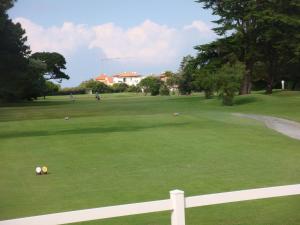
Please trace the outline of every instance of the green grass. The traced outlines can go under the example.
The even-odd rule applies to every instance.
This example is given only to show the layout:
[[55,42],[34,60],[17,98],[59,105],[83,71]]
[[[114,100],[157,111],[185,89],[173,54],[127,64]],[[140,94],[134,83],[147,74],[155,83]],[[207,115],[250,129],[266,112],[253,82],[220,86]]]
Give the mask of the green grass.
[[[206,100],[201,96],[146,97],[134,94],[117,94],[103,95],[103,101],[98,102],[92,97],[87,95],[77,96],[73,104],[67,96],[48,97],[46,101],[42,100],[30,103],[1,105],[0,113],[0,220],[28,216],[64,211],[153,200],[166,199],[170,190],[177,188],[185,191],[186,196],[253,188],[300,183],[300,142],[268,129],[260,122],[232,116],[231,112],[253,113],[279,116],[300,122],[300,92],[278,92],[270,96],[258,93],[248,96],[241,96],[236,99],[236,105],[232,107],[223,107],[217,99]],[[187,225],[211,225],[215,224],[230,225],[289,225],[300,224],[300,196],[287,197],[187,209]],[[170,214],[166,212],[88,222],[83,224],[127,225],[131,224],[160,225],[170,224]],[[46,176],[35,176],[34,171],[35,165],[48,165],[50,174]],[[173,116],[174,111],[181,114],[177,117]],[[63,118],[67,116],[71,118],[67,121]]]

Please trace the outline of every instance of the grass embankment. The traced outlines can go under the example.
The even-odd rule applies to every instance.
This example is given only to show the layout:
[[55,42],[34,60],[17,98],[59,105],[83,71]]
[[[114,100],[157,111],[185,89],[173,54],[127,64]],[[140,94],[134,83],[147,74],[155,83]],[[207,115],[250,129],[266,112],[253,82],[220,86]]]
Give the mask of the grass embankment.
[[[238,97],[234,107],[223,107],[217,99],[205,100],[200,96],[146,97],[133,94],[103,95],[103,99],[100,103],[88,95],[78,96],[73,104],[67,96],[50,97],[45,101],[2,106],[0,110],[0,220],[5,219],[79,209],[162,199],[168,198],[168,192],[176,188],[184,190],[187,196],[243,189],[300,183],[300,156],[299,141],[291,139],[267,128],[259,122],[232,116],[230,112],[240,112],[272,115],[300,121],[300,93],[280,92],[270,96],[259,94]],[[187,210],[187,225],[207,224],[288,225],[300,224],[300,196],[287,197],[196,208]],[[81,224],[134,224],[157,225],[169,224],[169,213],[150,214],[83,223]],[[48,165],[50,174],[46,176],[35,176],[34,171],[35,165]],[[173,112],[180,112],[179,116],[173,116]],[[71,120],[63,120],[68,115]]]

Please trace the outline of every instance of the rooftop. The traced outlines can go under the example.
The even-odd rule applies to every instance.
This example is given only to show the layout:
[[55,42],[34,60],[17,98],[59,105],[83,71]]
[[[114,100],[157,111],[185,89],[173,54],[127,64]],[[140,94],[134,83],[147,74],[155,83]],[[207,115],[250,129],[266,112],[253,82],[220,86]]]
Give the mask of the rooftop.
[[123,78],[128,77],[141,77],[141,75],[138,75],[137,72],[124,72],[117,74],[112,77],[119,77]]
[[99,76],[94,79],[97,80],[104,80],[109,77],[105,74],[100,74]]

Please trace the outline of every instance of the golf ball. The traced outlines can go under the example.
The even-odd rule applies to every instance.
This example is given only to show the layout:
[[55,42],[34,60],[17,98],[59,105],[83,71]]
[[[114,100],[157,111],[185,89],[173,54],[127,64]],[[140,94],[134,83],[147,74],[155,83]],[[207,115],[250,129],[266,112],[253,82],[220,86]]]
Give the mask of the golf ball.
[[49,169],[45,166],[42,167],[42,171],[45,175],[46,174],[48,170]]
[[42,167],[36,167],[35,172],[36,170],[36,174],[41,174],[42,169],[40,168]]

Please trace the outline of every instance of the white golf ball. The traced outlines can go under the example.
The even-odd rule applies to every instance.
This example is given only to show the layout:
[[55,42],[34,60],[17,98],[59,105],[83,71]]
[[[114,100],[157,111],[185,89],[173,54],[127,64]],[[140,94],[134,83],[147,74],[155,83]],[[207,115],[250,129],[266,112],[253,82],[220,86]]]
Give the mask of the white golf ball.
[[36,167],[35,171],[36,171],[37,174],[41,174],[42,169],[40,168],[42,167]]

